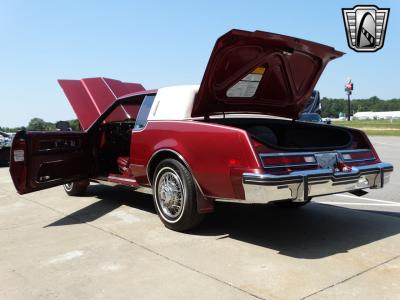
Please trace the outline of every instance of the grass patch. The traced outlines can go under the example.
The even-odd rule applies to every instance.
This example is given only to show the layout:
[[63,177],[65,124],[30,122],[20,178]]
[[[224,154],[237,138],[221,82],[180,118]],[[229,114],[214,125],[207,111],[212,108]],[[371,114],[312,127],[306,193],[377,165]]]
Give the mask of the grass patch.
[[355,128],[360,129],[364,131],[369,135],[395,136],[400,136],[400,120],[353,120],[351,121],[333,121],[333,124],[336,125]]

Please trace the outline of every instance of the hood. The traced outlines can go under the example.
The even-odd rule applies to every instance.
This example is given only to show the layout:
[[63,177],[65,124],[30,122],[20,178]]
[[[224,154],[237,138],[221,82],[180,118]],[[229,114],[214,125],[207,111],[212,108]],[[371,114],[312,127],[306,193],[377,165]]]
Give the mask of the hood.
[[211,54],[209,61],[193,106],[192,117],[197,117],[230,112],[259,113],[295,119],[302,110],[311,94],[323,70],[329,61],[345,54],[328,46],[292,37],[259,31],[251,32],[239,30],[232,30],[218,39]]
[[145,90],[141,84],[135,83],[128,83],[106,78],[99,77],[95,78],[89,78],[78,80],[58,80],[58,81],[78,118],[83,130],[87,130],[107,109],[115,100],[125,95],[133,93],[140,92]]

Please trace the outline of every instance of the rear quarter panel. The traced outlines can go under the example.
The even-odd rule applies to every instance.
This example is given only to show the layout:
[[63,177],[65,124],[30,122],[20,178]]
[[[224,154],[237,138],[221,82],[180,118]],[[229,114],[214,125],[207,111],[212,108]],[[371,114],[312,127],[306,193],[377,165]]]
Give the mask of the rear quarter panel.
[[244,194],[241,182],[241,173],[249,171],[257,172],[260,168],[259,162],[256,156],[245,131],[235,128],[220,125],[194,121],[149,121],[147,125],[142,131],[132,131],[131,160],[131,170],[139,184],[144,185],[149,184],[146,172],[147,166],[153,154],[162,149],[169,149],[178,152],[188,163],[195,178],[206,196],[217,198],[243,199]]

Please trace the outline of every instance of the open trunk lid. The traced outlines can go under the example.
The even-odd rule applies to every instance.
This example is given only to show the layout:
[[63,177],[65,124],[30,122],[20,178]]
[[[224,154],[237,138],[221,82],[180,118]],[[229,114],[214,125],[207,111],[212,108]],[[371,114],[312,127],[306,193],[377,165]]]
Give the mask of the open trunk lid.
[[259,113],[291,118],[296,118],[303,108],[311,94],[323,70],[329,61],[344,54],[331,47],[297,38],[260,31],[251,32],[239,30],[232,30],[218,39],[212,52],[193,107],[192,116],[197,117],[228,112]]
[[58,80],[58,81],[70,103],[79,120],[83,130],[87,130],[107,109],[116,99],[122,96],[133,93],[140,92],[145,90],[141,84],[135,83],[128,83],[106,78],[99,77],[97,78],[89,78],[78,80]]

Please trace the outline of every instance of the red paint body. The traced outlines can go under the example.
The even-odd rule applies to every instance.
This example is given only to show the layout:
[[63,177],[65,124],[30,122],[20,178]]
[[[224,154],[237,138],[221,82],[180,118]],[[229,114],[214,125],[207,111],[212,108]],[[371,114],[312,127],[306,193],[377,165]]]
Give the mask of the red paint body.
[[[149,161],[153,154],[160,150],[167,149],[176,151],[184,158],[189,165],[194,177],[199,184],[205,196],[215,198],[232,198],[243,199],[243,191],[240,186],[235,186],[238,182],[241,183],[241,173],[261,168],[245,131],[230,127],[193,121],[154,121],[149,123],[143,131],[137,132],[133,131],[132,136],[131,154],[132,172],[139,184],[145,185],[150,184],[147,177],[147,169]],[[231,160],[236,160],[233,165]]]

